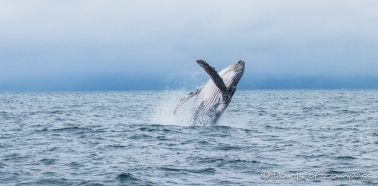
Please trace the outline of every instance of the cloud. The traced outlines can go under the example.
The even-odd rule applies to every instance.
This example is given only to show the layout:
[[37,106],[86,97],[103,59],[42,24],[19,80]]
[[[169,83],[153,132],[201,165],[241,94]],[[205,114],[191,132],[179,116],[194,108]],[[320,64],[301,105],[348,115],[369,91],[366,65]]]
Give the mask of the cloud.
[[297,0],[285,1],[171,1],[167,0],[161,1],[103,1],[86,1],[0,1],[0,8],[0,78],[7,78],[37,76],[60,74],[96,74],[113,73],[143,75],[168,75],[174,71],[185,71],[189,63],[193,63],[193,69],[197,67],[194,61],[199,58],[207,60],[219,70],[240,59],[247,61],[247,74],[273,74],[348,75],[376,75],[377,62],[378,35],[376,1],[301,1]]

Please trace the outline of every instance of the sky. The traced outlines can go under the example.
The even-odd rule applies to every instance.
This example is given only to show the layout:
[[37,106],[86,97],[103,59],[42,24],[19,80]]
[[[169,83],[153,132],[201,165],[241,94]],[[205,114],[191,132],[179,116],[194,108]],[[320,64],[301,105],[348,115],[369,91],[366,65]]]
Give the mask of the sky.
[[174,0],[106,1],[88,0],[76,1],[72,0],[62,1],[39,0],[33,1],[11,0],[1,0],[0,5],[0,86],[6,87],[10,90],[18,86],[63,86],[75,82],[83,83],[70,87],[81,87],[87,80],[94,84],[99,80],[108,79],[105,84],[114,79],[122,83],[122,78],[136,85],[139,81],[150,87],[155,83],[146,83],[146,79],[170,81],[185,80],[183,77],[201,70],[194,60],[204,59],[219,71],[239,60],[246,61],[245,82],[252,78],[264,78],[285,76],[328,77],[378,76],[378,1],[322,0],[313,1],[293,0],[280,1],[268,0],[237,0],[233,1],[211,0],[204,1],[188,0],[178,1]]

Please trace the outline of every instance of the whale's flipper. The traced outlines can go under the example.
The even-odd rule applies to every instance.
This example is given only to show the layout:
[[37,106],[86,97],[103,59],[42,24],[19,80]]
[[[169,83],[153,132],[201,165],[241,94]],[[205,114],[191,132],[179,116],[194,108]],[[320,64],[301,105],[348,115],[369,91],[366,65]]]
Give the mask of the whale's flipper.
[[196,62],[206,71],[211,78],[215,85],[220,89],[223,94],[228,93],[228,90],[223,80],[219,75],[217,71],[216,71],[214,67],[210,66],[208,63],[203,60],[197,60]]
[[182,98],[181,98],[174,111],[174,115],[175,115],[178,109],[188,100],[199,93],[202,89],[204,87],[201,87],[191,92],[187,95]]

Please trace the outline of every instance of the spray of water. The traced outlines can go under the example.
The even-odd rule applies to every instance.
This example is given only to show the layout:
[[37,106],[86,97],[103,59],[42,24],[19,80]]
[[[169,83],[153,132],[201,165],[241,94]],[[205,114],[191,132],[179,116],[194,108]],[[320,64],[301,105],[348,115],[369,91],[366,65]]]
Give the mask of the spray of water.
[[174,116],[173,114],[175,109],[181,98],[185,96],[192,91],[204,85],[209,79],[206,73],[204,73],[202,69],[195,70],[197,71],[176,72],[169,77],[172,81],[170,86],[166,87],[167,90],[160,93],[159,100],[149,121],[154,124],[175,125],[186,126],[190,125],[188,115],[189,117],[189,112],[194,102],[195,98],[188,100],[180,109]]

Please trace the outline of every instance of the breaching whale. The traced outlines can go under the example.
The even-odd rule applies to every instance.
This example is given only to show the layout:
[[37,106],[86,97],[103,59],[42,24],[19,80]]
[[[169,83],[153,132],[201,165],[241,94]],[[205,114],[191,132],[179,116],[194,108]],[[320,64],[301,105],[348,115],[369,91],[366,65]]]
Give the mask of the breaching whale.
[[204,86],[199,88],[196,90],[191,92],[186,96],[181,99],[175,109],[174,113],[175,115],[177,111],[186,101],[195,96],[197,96],[193,107],[190,112],[190,124],[197,126],[212,125],[216,125],[217,122],[222,114],[230,103],[233,96],[237,88],[237,85],[242,76],[244,72],[245,66],[245,62],[240,60],[236,64],[229,66],[218,73],[213,67],[203,60],[197,60],[196,62],[204,69],[211,78]]

